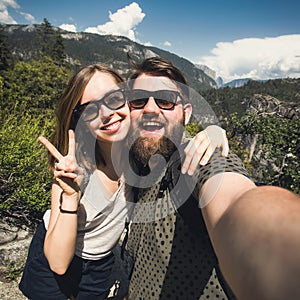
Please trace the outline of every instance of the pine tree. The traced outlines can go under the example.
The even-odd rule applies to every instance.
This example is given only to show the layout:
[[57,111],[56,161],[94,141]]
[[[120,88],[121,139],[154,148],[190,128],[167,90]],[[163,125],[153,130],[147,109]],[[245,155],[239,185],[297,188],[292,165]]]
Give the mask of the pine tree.
[[59,32],[56,32],[49,21],[45,18],[44,17],[44,21],[41,25],[38,31],[39,38],[40,42],[40,55],[50,57],[53,61],[59,65],[63,65],[64,64],[66,55],[65,54],[65,48],[63,43],[63,39]]
[[61,35],[60,34],[56,34],[56,39],[54,43],[51,56],[54,61],[59,65],[64,65],[66,56],[65,53],[65,48],[63,43],[63,39]]
[[12,58],[10,49],[7,41],[7,37],[4,33],[3,27],[4,26],[0,25],[0,71],[6,70],[8,69],[12,62]]
[[40,54],[45,56],[49,56],[51,57],[54,40],[55,33],[50,22],[45,18],[44,19],[42,24],[41,22],[41,25],[38,30],[38,38],[40,41]]

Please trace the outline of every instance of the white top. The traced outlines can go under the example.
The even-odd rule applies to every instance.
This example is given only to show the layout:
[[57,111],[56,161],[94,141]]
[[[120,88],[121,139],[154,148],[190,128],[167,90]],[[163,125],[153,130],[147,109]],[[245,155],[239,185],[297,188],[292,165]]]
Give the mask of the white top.
[[[85,259],[94,260],[103,258],[110,254],[112,249],[117,243],[121,235],[124,228],[130,205],[126,205],[132,196],[131,190],[122,183],[116,192],[111,196],[111,194],[104,185],[98,176],[96,171],[90,177],[89,182],[81,199],[78,214],[78,221],[77,236],[75,252],[76,255]],[[50,211],[47,211],[43,218],[46,228],[48,227]]]

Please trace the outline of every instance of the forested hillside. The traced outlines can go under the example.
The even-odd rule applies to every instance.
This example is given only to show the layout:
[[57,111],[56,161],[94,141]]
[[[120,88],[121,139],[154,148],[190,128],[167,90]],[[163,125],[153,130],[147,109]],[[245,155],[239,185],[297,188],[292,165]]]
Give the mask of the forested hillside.
[[230,88],[212,89],[200,92],[202,95],[213,108],[223,127],[226,128],[231,146],[240,156],[244,161],[251,175],[258,184],[270,184],[285,187],[298,193],[300,192],[300,187],[299,183],[300,175],[300,140],[299,136],[300,128],[300,79],[285,78],[285,79],[268,80],[264,82],[250,81],[245,86],[237,88]]
[[287,78],[283,79],[277,79],[265,81],[256,81],[250,80],[246,85],[236,88],[227,87],[218,89],[210,89],[201,91],[201,95],[214,107],[214,109],[219,116],[227,115],[236,112],[240,116],[244,113],[247,108],[251,99],[255,95],[269,95],[279,100],[281,105],[295,110],[299,110],[300,96],[300,78],[296,79]]
[[[51,27],[51,24],[46,20],[40,25],[7,25],[3,26],[3,30],[11,47],[12,51],[16,57],[26,61],[36,57],[40,51],[51,55],[55,60],[59,60],[62,56],[75,68],[78,66],[85,65],[96,62],[102,62],[113,67],[125,76],[131,68],[127,55],[129,54],[134,60],[141,60],[147,57],[157,55],[165,58],[173,62],[179,69],[183,70],[190,84],[194,89],[199,90],[216,87],[215,81],[189,61],[170,52],[136,43],[125,37],[108,35],[101,35],[81,32],[79,33],[68,32],[56,27]],[[49,42],[53,42],[53,46],[49,47]],[[64,53],[61,52],[63,47]]]
[[[42,135],[50,138],[53,132],[55,120],[55,107],[60,94],[75,67],[81,65],[81,61],[71,58],[66,51],[66,40],[62,38],[61,34],[52,28],[50,23],[45,19],[36,36],[39,46],[22,57],[10,42],[7,32],[2,28],[0,32],[0,114],[1,118],[0,133],[0,214],[2,218],[15,217],[21,224],[33,225],[40,219],[43,212],[50,204],[50,188],[52,175],[47,168],[47,154],[45,150],[37,141],[37,136]],[[258,82],[250,81],[246,86],[238,88],[206,89],[199,89],[200,93],[212,107],[222,125],[227,131],[231,147],[243,160],[251,174],[257,183],[270,184],[282,186],[299,193],[300,166],[299,159],[300,146],[299,141],[299,113],[300,79],[279,79],[265,82]],[[192,136],[201,127],[193,124],[187,128]],[[189,72],[190,63],[185,61],[184,72]],[[197,81],[198,73],[193,73],[194,69],[190,71],[196,76],[193,80]],[[163,53],[157,50],[156,55]],[[178,59],[170,53],[170,57]]]

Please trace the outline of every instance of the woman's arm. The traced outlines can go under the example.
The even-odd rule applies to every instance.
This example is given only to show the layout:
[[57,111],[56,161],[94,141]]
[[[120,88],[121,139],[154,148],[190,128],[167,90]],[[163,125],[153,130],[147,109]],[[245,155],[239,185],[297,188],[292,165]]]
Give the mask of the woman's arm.
[[69,151],[66,156],[62,156],[54,146],[46,139],[42,137],[38,138],[42,142],[52,155],[56,158],[57,162],[54,173],[54,182],[52,186],[51,203],[51,212],[49,224],[46,235],[44,245],[44,249],[45,255],[49,263],[51,270],[60,275],[65,273],[74,255],[77,231],[77,211],[81,195],[80,194],[79,183],[78,168],[75,157],[75,139],[73,131],[69,131]]

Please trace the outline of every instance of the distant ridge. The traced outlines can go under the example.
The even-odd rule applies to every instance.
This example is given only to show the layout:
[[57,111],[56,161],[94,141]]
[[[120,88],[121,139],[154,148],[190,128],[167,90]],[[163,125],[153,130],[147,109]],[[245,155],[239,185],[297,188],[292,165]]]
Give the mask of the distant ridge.
[[226,83],[221,83],[223,84],[219,85],[218,79],[216,80],[218,87],[227,87],[236,88],[244,86],[249,83],[249,81],[266,82],[267,80],[258,79],[246,78],[239,78],[241,79],[236,79]]
[[251,80],[253,79],[250,78],[239,78],[241,79],[236,79],[226,83],[224,83],[219,87],[229,87],[234,88],[241,87],[245,85]]
[[[207,75],[188,60],[170,52],[154,47],[145,46],[141,44],[132,41],[126,37],[109,35],[103,35],[81,32],[75,33],[66,31],[56,27],[52,27],[55,31],[60,33],[62,37],[68,61],[75,66],[77,65],[81,66],[96,62],[101,62],[110,65],[123,74],[127,74],[130,69],[127,54],[129,54],[135,59],[139,61],[151,56],[160,56],[169,60],[182,71],[183,71],[191,87],[197,90],[209,89],[217,87],[215,80]],[[39,49],[39,45],[35,35],[41,25],[33,24],[31,25],[3,25],[4,31],[7,35],[9,44],[12,48],[13,54],[24,60],[28,60],[32,58],[33,54]]]

